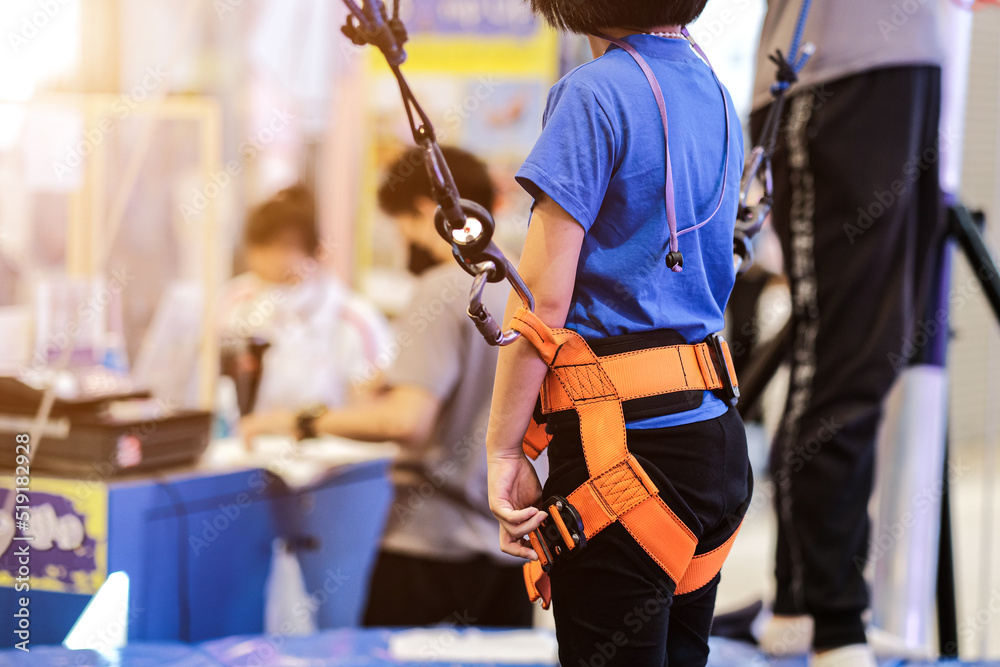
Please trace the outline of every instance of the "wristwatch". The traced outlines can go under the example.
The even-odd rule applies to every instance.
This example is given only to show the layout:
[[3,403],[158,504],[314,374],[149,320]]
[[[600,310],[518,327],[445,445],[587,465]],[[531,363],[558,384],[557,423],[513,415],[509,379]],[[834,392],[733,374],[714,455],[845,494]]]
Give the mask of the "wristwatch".
[[316,438],[318,434],[315,428],[315,424],[316,420],[328,411],[328,407],[321,403],[315,403],[301,410],[296,416],[296,434],[298,440]]

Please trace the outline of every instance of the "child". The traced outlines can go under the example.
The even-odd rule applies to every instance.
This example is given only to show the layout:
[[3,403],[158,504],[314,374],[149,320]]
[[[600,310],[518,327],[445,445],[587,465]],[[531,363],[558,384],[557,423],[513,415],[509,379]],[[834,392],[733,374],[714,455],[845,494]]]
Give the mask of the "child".
[[[598,664],[704,666],[720,568],[749,502],[752,485],[742,422],[720,387],[730,365],[724,345],[711,357],[702,342],[724,327],[723,315],[735,278],[731,253],[743,152],[741,133],[729,97],[680,31],[700,13],[706,0],[531,0],[533,10],[555,26],[591,36],[595,60],[569,73],[550,92],[541,136],[516,178],[536,200],[519,271],[535,296],[535,317],[508,304],[507,319],[525,335],[500,353],[487,441],[491,508],[500,523],[501,550],[528,559],[529,587],[545,598],[550,585],[562,665]],[[583,517],[586,546],[557,558],[546,581],[538,561],[549,562],[554,553],[537,553],[523,541],[552,512],[532,505],[555,495],[563,496]],[[520,446],[545,378],[542,411],[551,411],[561,391],[566,409],[548,416],[550,474],[543,490]],[[595,361],[594,354],[651,361],[632,366],[633,378]],[[649,384],[650,392],[632,391],[631,381]]]

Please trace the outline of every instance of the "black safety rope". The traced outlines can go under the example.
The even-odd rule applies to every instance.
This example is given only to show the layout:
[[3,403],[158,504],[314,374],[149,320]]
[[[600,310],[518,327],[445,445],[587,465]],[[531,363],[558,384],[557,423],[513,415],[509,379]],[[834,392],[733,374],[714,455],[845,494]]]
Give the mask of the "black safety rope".
[[343,0],[351,13],[341,31],[357,45],[372,44],[380,49],[397,81],[414,140],[422,150],[434,200],[438,206],[435,218],[437,233],[451,245],[454,257],[461,267],[475,278],[470,296],[469,315],[488,342],[493,345],[508,345],[520,336],[513,330],[504,332],[483,304],[482,297],[486,283],[507,280],[529,310],[535,309],[533,297],[514,267],[492,240],[495,229],[495,222],[490,212],[475,202],[462,199],[437,141],[432,123],[416,99],[400,68],[407,58],[403,46],[409,36],[399,16],[399,0],[394,1],[392,17],[388,17],[383,0],[364,0],[361,7],[353,0]]
[[[409,36],[400,17],[400,0],[394,0],[391,18],[382,0],[342,0],[351,12],[342,32],[357,45],[371,44],[380,49],[397,81],[414,140],[423,151],[434,200],[438,205],[434,224],[439,234],[450,246],[459,265],[475,278],[470,297],[469,315],[489,343],[495,345],[507,345],[520,335],[513,331],[504,332],[481,302],[486,282],[509,281],[525,307],[534,310],[533,297],[516,270],[492,240],[495,229],[494,219],[488,211],[474,202],[461,198],[437,141],[432,123],[418,102],[401,71],[407,55],[403,47]],[[759,231],[773,204],[771,161],[775,148],[786,94],[813,52],[812,44],[800,45],[812,0],[803,1],[788,57],[779,50],[769,58],[777,67],[776,82],[770,89],[774,98],[765,121],[759,142],[751,151],[742,175],[734,242],[734,262],[740,272],[747,271],[753,260],[752,239]],[[762,190],[757,203],[749,204],[751,190]]]
[[[803,0],[787,58],[779,48],[768,59],[777,66],[776,79],[770,90],[773,99],[763,125],[758,142],[751,151],[745,165],[740,188],[739,203],[734,238],[734,261],[740,274],[749,269],[753,261],[752,239],[759,232],[773,205],[773,186],[771,162],[776,146],[787,92],[798,79],[798,74],[814,52],[813,45],[801,43],[812,0]],[[752,190],[760,190],[759,199],[753,204],[748,203]]]

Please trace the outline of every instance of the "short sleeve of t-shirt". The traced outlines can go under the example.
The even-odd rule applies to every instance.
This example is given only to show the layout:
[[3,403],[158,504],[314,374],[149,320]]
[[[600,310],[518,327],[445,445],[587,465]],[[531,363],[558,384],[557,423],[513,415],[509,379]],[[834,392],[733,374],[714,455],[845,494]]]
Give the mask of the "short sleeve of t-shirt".
[[597,217],[613,174],[616,155],[616,142],[612,123],[593,92],[588,86],[568,76],[551,89],[543,119],[543,130],[536,144],[516,175],[517,182],[536,200],[543,192],[558,204],[588,231]]
[[463,346],[463,311],[448,305],[459,298],[461,288],[455,281],[455,272],[432,270],[420,278],[412,301],[406,312],[395,322],[396,336],[400,349],[398,357],[386,373],[386,381],[391,385],[412,385],[424,388],[440,399],[445,399],[458,384],[462,370],[460,366],[461,354],[457,353]]

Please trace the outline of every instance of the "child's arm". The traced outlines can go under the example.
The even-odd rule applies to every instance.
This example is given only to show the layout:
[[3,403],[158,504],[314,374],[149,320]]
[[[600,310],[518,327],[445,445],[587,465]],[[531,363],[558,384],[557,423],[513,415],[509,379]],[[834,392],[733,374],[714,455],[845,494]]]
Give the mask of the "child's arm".
[[[547,367],[529,342],[520,338],[514,344],[500,349],[487,438],[490,507],[500,523],[500,541],[503,552],[525,558],[536,558],[532,550],[522,545],[521,538],[536,529],[546,515],[530,505],[540,499],[541,487],[530,463],[522,451],[522,439],[527,429]],[[552,328],[564,327],[574,287],[577,267],[585,231],[568,213],[551,199],[543,195],[536,201],[518,271],[535,296],[535,314]],[[504,321],[509,322],[520,301],[513,293],[508,302]]]

